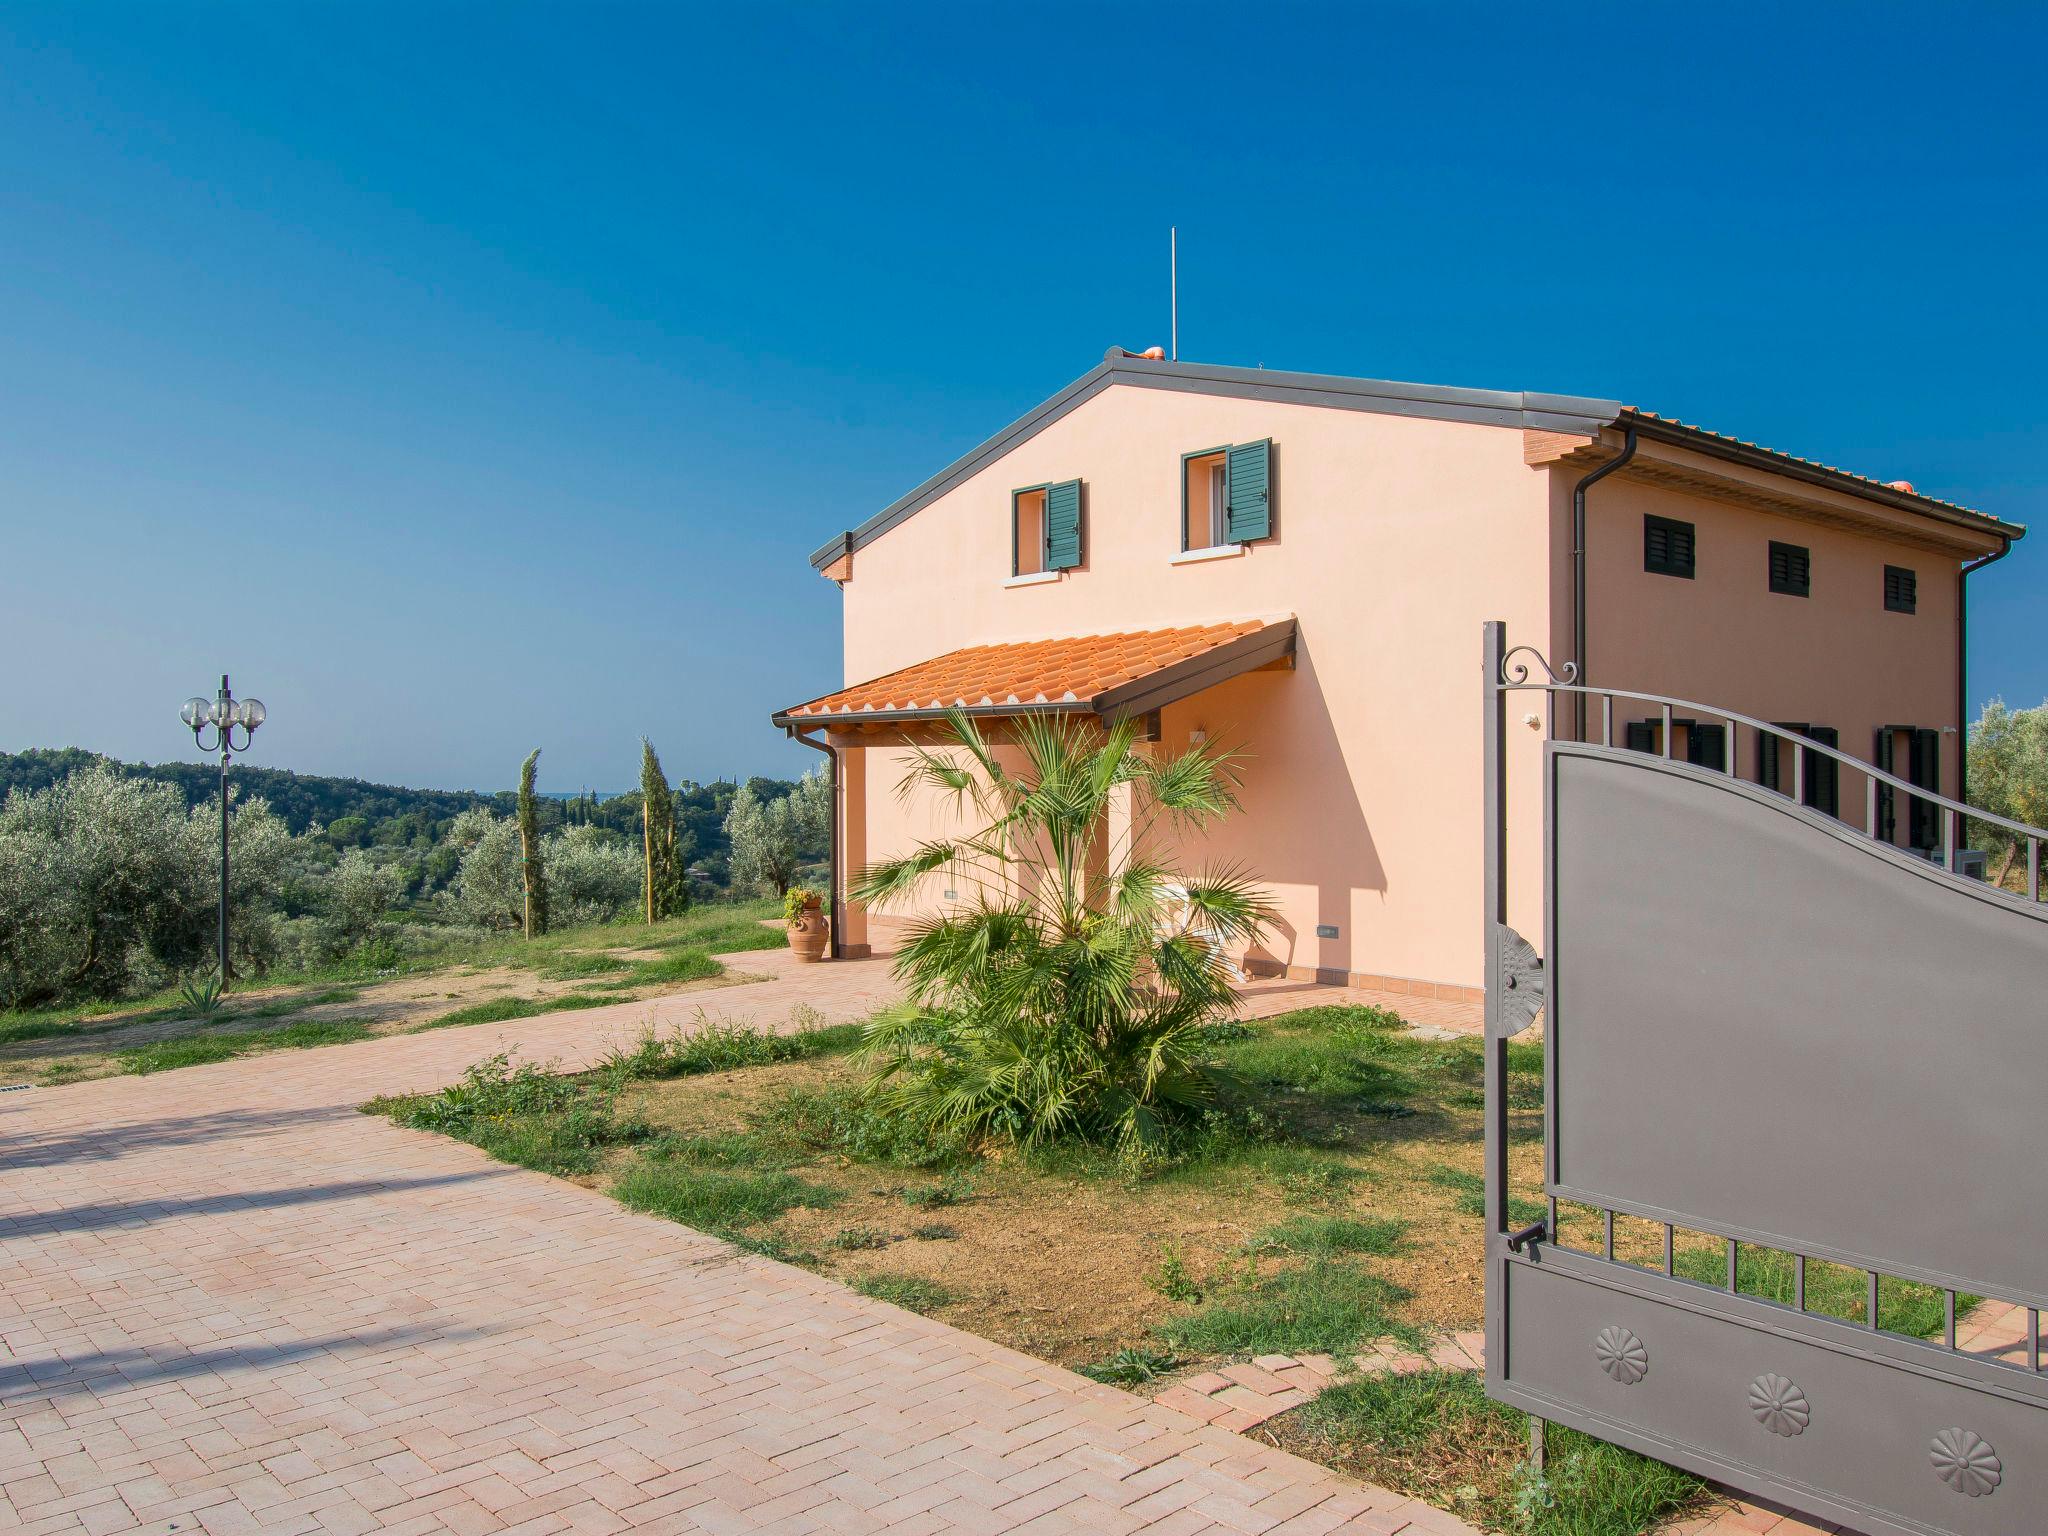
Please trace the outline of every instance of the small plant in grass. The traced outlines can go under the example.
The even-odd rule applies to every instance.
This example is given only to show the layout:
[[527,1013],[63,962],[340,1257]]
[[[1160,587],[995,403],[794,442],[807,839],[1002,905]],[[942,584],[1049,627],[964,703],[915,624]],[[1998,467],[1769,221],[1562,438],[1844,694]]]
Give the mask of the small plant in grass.
[[337,1044],[370,1038],[372,1032],[359,1020],[306,1021],[272,1031],[240,1031],[188,1036],[117,1051],[114,1058],[126,1073],[142,1075],[223,1061],[251,1053]]
[[1261,1234],[1253,1243],[1262,1250],[1278,1249],[1320,1258],[1349,1254],[1390,1255],[1399,1248],[1408,1224],[1398,1219],[1382,1218],[1361,1219],[1305,1216],[1294,1218]]
[[1146,1286],[1169,1301],[1186,1304],[1200,1303],[1205,1292],[1188,1267],[1184,1257],[1177,1245],[1168,1243],[1162,1246],[1160,1265],[1145,1277]]
[[602,1070],[630,1079],[654,1079],[705,1074],[837,1054],[854,1048],[859,1041],[858,1025],[833,1026],[775,1035],[730,1020],[704,1021],[700,1011],[697,1024],[665,1033],[645,1029],[631,1048],[614,1047],[603,1060]]
[[891,1234],[876,1228],[865,1226],[855,1226],[842,1229],[830,1239],[830,1246],[841,1251],[862,1251],[884,1248],[894,1239]]
[[[1456,1198],[1454,1204],[1461,1214],[1483,1218],[1485,1210],[1485,1179],[1481,1173],[1440,1165],[1429,1171],[1428,1177],[1432,1183],[1453,1193]],[[1527,1225],[1547,1218],[1548,1208],[1544,1202],[1511,1195],[1507,1203],[1510,1221],[1517,1225]]]
[[915,1239],[927,1241],[948,1241],[957,1239],[959,1235],[958,1230],[950,1224],[939,1222],[917,1224],[912,1227],[909,1235]]
[[795,1087],[761,1111],[756,1122],[757,1131],[786,1145],[816,1151],[832,1151],[859,1161],[916,1169],[943,1169],[969,1159],[973,1152],[959,1142],[945,1140],[929,1123],[892,1116],[877,1105],[872,1096],[846,1084],[819,1088]]
[[457,1136],[502,1161],[563,1175],[594,1172],[605,1150],[649,1139],[655,1132],[642,1117],[618,1114],[611,1095],[590,1083],[557,1075],[551,1065],[526,1062],[514,1068],[506,1052],[474,1064],[459,1082],[438,1093],[382,1105],[400,1125]]
[[506,1021],[554,1012],[611,1006],[619,1002],[618,998],[595,992],[569,992],[550,998],[495,998],[448,1012],[413,1026],[414,1031]]
[[180,983],[180,994],[185,1008],[193,1016],[203,1018],[211,1017],[220,1009],[223,996],[223,983],[218,968],[212,971],[186,978]]
[[972,1196],[974,1188],[973,1182],[962,1174],[950,1174],[931,1184],[907,1187],[902,1192],[902,1198],[906,1204],[918,1208],[942,1208],[959,1204]]
[[1123,1349],[1096,1364],[1080,1366],[1079,1373],[1095,1381],[1115,1385],[1134,1386],[1151,1382],[1184,1364],[1181,1358],[1170,1351],[1134,1347]]
[[823,1208],[837,1202],[836,1192],[783,1171],[744,1171],[692,1166],[680,1162],[641,1159],[625,1171],[611,1188],[613,1196],[630,1207],[670,1219],[717,1236],[732,1238],[742,1230],[775,1220],[793,1207]]
[[627,971],[632,968],[632,963],[616,956],[603,953],[573,951],[554,957],[538,968],[543,978],[558,980],[578,979]]
[[859,1277],[853,1283],[854,1289],[864,1296],[890,1303],[921,1314],[928,1314],[947,1305],[956,1299],[954,1293],[937,1282],[915,1275],[888,1273],[875,1273]]
[[1176,1348],[1200,1354],[1342,1353],[1389,1334],[1418,1345],[1421,1335],[1396,1319],[1394,1308],[1410,1294],[1389,1280],[1336,1260],[1314,1260],[1306,1264],[1261,1276],[1251,1271],[1226,1287],[1212,1287],[1207,1305],[1191,1315],[1166,1322],[1159,1331],[1164,1342]]
[[607,985],[619,988],[675,984],[712,978],[723,974],[723,966],[704,950],[693,945],[672,949],[657,958],[634,963]]

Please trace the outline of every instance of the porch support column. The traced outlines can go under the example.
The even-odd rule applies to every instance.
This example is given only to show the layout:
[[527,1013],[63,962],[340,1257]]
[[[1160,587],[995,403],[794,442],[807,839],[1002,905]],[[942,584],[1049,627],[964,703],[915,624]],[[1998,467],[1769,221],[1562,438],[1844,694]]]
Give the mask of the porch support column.
[[1105,877],[1129,862],[1132,853],[1131,842],[1136,823],[1135,786],[1129,783],[1115,785],[1110,791],[1105,817],[1103,853],[1105,864]]
[[867,748],[839,742],[839,796],[833,813],[840,819],[840,864],[834,896],[834,909],[840,958],[862,958],[872,953],[868,914],[864,906],[846,899],[845,893],[859,873],[870,863],[867,808]]

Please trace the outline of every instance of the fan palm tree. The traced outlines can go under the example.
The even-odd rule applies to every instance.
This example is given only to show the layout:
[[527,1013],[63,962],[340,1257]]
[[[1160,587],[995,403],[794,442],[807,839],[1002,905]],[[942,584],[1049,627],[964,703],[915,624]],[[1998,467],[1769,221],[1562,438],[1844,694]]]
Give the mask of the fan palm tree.
[[957,710],[947,715],[948,746],[916,749],[898,794],[936,796],[969,831],[931,841],[861,872],[850,894],[875,910],[906,904],[928,876],[943,869],[978,890],[971,906],[916,920],[895,965],[910,1001],[871,1024],[863,1047],[879,1102],[940,1138],[1004,1138],[1027,1146],[1067,1134],[1156,1147],[1180,1121],[1212,1104],[1219,1085],[1206,1029],[1238,1006],[1230,951],[1258,939],[1271,917],[1263,893],[1239,868],[1184,874],[1164,858],[1161,845],[1219,822],[1238,806],[1236,755],[1204,745],[1158,761],[1140,749],[1131,721],[1104,726],[1071,715],[1028,716],[1016,726],[1017,767],[1007,766],[972,718]]

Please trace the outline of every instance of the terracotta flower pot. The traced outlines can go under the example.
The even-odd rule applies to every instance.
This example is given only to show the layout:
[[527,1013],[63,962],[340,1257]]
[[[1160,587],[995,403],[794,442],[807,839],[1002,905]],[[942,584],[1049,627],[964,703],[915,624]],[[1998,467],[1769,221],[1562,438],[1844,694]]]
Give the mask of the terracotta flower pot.
[[805,905],[787,927],[788,944],[796,959],[804,963],[818,962],[823,956],[828,944],[829,928],[820,900],[813,900]]

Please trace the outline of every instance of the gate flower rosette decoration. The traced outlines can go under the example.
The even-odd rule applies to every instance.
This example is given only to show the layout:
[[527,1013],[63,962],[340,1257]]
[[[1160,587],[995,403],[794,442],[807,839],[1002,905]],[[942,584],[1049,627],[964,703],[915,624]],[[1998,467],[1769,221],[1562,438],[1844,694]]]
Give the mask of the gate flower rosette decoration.
[[1642,1340],[1628,1328],[1616,1324],[1602,1329],[1595,1339],[1595,1353],[1602,1370],[1614,1380],[1624,1385],[1635,1385],[1648,1374],[1648,1351]]
[[1774,1434],[1789,1438],[1801,1434],[1811,1421],[1811,1407],[1803,1391],[1791,1380],[1776,1373],[1767,1373],[1750,1384],[1749,1405],[1753,1415],[1762,1426]]
[[1957,1492],[1973,1498],[1990,1494],[2002,1481],[2002,1463],[1994,1447],[1975,1432],[1959,1428],[1948,1428],[1934,1436],[1930,1446],[1930,1461],[1941,1480]]

